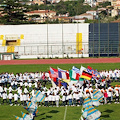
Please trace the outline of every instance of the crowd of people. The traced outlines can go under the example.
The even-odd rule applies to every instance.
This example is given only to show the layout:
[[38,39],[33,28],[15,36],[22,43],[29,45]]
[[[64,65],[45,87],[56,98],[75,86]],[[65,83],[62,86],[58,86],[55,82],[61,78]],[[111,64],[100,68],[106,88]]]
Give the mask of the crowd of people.
[[[83,105],[84,98],[87,97],[93,98],[93,90],[96,89],[100,91],[103,95],[103,101],[100,103],[103,104],[119,103],[120,87],[120,85],[111,86],[111,82],[115,81],[116,82],[120,80],[120,70],[118,69],[113,70],[100,71],[100,78],[92,78],[89,82],[88,80],[84,80],[82,86],[79,82],[75,83],[77,84],[67,85],[67,87],[63,86],[59,86],[53,87],[51,84],[51,87],[47,88],[47,82],[51,80],[50,76],[48,72],[37,72],[33,73],[33,72],[30,73],[26,72],[22,74],[23,73],[12,74],[14,73],[1,73],[0,76],[0,105],[9,104],[10,106],[15,105],[21,105],[26,106],[27,101],[31,101],[31,99],[30,98],[35,96],[35,91],[38,90],[42,92],[45,96],[45,98],[44,102],[38,104],[40,105],[48,107],[56,106],[56,107],[69,105],[70,106],[78,106]],[[46,82],[41,82],[41,78],[44,81]],[[51,83],[48,83],[48,87],[49,85]]]

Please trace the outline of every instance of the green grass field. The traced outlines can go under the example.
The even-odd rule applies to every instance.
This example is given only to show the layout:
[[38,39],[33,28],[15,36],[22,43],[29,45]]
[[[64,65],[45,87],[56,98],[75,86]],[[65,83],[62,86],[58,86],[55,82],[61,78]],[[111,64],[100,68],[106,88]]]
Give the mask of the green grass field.
[[[35,120],[63,120],[64,118],[65,107],[40,107],[38,108],[39,112],[36,117]],[[99,110],[100,110],[102,114],[101,116],[101,120],[120,120],[120,113],[119,115],[120,104],[110,104],[108,105],[102,105],[98,107],[95,108]],[[16,115],[20,117],[22,117],[21,112],[21,111],[27,113],[27,111],[21,106],[13,106],[5,105],[1,105],[0,108],[0,120],[15,120],[14,114],[15,115]],[[81,115],[81,108],[83,107],[79,106],[81,107],[71,107],[67,106],[67,109],[66,120],[79,120],[79,119]]]
[[[48,65],[0,65],[0,73],[5,72],[7,72],[12,73],[10,72],[17,73],[22,72],[22,73],[27,71],[28,72],[44,71],[48,71],[50,66],[54,68],[60,67],[60,68],[69,70],[70,69],[71,69],[73,65],[79,68],[82,65],[85,67],[89,66],[88,65],[95,69],[100,70],[107,70],[111,69],[113,70],[116,68],[120,68],[120,63],[98,63],[98,64],[66,64]],[[60,108],[52,107],[40,107],[38,108],[39,112],[36,117],[35,120],[63,120],[64,118],[65,107],[58,107]],[[96,107],[96,109],[100,110],[102,114],[101,116],[101,120],[120,120],[120,113],[119,115],[120,108],[120,104],[116,104],[112,103],[113,104],[102,105],[98,107]],[[0,120],[15,120],[14,114],[15,115],[21,117],[22,117],[21,112],[22,111],[26,113],[28,112],[21,106],[14,106],[4,105],[0,105]],[[81,106],[79,107],[69,107],[68,105],[67,109],[66,120],[79,120],[79,119],[81,115]],[[116,84],[120,84],[119,82],[115,82],[117,83],[112,83],[113,87]]]
[[9,72],[18,73],[22,72],[22,73],[27,71],[28,72],[34,72],[39,71],[37,72],[42,71],[48,71],[50,67],[56,68],[59,67],[59,68],[68,70],[72,68],[72,66],[75,66],[79,68],[81,67],[81,65],[85,67],[89,66],[88,65],[92,67],[93,69],[102,70],[107,70],[111,69],[113,70],[117,68],[120,68],[120,63],[94,63],[90,64],[48,64],[50,65],[46,64],[32,65],[0,65],[0,73],[5,72]]

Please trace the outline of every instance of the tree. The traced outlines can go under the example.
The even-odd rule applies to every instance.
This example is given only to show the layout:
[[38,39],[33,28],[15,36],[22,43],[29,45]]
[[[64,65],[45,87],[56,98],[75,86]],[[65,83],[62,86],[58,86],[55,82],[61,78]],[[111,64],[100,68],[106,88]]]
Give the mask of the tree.
[[23,5],[18,1],[20,0],[5,0],[2,7],[3,9],[2,13],[2,17],[0,19],[2,24],[22,24],[27,22],[27,17],[24,13],[26,10],[27,12],[27,7],[24,7],[27,5]]

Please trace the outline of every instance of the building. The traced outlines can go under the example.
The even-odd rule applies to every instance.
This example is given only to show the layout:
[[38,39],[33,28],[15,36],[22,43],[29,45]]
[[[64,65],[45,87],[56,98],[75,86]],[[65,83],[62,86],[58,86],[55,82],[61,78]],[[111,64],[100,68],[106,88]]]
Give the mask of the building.
[[72,22],[75,23],[73,22],[78,23],[84,23],[86,19],[85,18],[75,19],[77,18],[72,18]]
[[118,15],[118,9],[113,9],[111,12],[111,16],[114,17]]
[[85,6],[86,4],[91,6],[92,7],[96,6],[96,1],[94,0],[85,0],[84,2]]
[[97,11],[93,10],[88,11],[85,13],[90,14],[92,15],[95,16],[97,15]]
[[92,15],[89,13],[83,13],[85,14],[77,15],[76,14],[75,19],[80,19],[87,18],[89,20],[93,20],[94,19],[94,15]]
[[55,11],[47,10],[33,10],[35,11],[31,11],[26,13],[25,14],[31,17],[33,15],[37,15],[41,17],[35,18],[35,17],[32,19],[38,20],[39,18],[39,22],[45,22],[46,19],[52,19],[55,15],[56,17],[56,12]]
[[33,0],[34,5],[35,4],[39,4],[38,5],[44,4],[44,0]]

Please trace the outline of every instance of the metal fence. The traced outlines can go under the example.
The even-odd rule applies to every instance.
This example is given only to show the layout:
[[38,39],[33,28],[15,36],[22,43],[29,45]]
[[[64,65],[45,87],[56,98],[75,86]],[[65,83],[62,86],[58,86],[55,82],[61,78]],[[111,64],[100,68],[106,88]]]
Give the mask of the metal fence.
[[119,56],[120,54],[120,24],[118,23],[101,23],[97,24],[90,24],[89,27],[89,55],[94,57],[95,56]]

